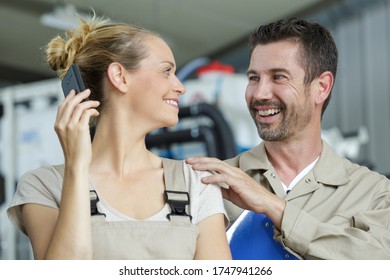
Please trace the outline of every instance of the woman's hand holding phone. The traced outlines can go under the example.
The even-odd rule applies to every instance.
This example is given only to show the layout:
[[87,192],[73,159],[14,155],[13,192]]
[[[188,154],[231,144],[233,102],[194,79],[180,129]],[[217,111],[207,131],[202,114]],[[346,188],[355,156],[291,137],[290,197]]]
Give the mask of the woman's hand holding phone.
[[99,102],[91,100],[83,101],[89,98],[91,91],[87,89],[77,94],[75,90],[71,90],[64,100],[60,104],[58,108],[56,121],[55,122],[55,130],[59,138],[63,151],[66,163],[67,163],[81,167],[89,166],[92,155],[92,151],[90,131],[89,122],[91,117],[97,117],[99,113],[96,108],[99,106]]

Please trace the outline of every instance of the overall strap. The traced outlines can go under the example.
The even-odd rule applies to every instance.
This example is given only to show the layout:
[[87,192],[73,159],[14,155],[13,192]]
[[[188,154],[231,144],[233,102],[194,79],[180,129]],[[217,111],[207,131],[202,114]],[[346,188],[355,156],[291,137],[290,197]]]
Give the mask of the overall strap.
[[171,213],[167,215],[168,219],[172,220],[172,216],[179,217],[189,217],[190,221],[193,217],[188,214],[188,207],[190,203],[189,191],[188,186],[185,182],[184,172],[183,165],[183,161],[165,158],[162,158],[164,173],[164,179],[166,188],[164,193],[166,202],[168,203],[171,208]]
[[[99,200],[98,196],[95,190],[90,190],[90,208],[91,216],[96,215],[105,215],[105,214],[100,213],[97,208],[97,203]],[[62,177],[63,179],[64,175],[65,167],[64,163],[59,165],[53,165],[53,166],[59,173]]]

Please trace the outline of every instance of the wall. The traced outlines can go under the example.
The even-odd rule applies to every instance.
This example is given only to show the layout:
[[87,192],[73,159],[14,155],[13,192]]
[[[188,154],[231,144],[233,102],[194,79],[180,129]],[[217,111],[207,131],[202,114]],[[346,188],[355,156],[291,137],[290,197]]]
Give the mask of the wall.
[[358,130],[362,125],[368,129],[370,139],[362,154],[362,160],[376,170],[390,176],[390,89],[389,76],[390,62],[389,57],[390,35],[389,31],[390,15],[390,6],[389,1],[370,1],[371,5],[360,5],[363,1],[345,1],[345,4],[319,14],[317,18],[329,27],[335,38],[339,51],[339,65],[338,72],[331,102],[324,116],[323,127],[328,128],[336,125],[345,135]]

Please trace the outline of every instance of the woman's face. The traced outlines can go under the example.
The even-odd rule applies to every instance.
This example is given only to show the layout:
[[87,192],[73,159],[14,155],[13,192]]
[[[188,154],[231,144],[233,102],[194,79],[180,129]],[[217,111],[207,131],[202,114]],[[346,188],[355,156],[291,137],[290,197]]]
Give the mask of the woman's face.
[[142,123],[149,126],[153,129],[172,126],[176,125],[178,121],[178,113],[179,109],[178,104],[179,98],[186,90],[175,74],[176,68],[174,57],[171,50],[163,40],[157,37],[151,36],[146,40],[145,45],[147,47],[149,55],[141,62],[138,70],[130,73],[132,82],[129,90],[130,92],[132,108],[138,117],[142,118]]

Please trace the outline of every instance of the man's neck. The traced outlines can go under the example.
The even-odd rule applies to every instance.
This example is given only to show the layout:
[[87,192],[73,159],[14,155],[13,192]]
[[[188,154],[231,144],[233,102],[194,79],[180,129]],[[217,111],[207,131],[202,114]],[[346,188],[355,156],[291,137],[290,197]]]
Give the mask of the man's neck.
[[265,142],[265,147],[269,161],[270,161],[279,177],[285,185],[289,185],[292,180],[305,168],[310,164],[316,160],[320,154],[322,150],[322,143],[321,138],[314,140],[310,139],[309,141],[297,141],[285,143],[286,142]]

